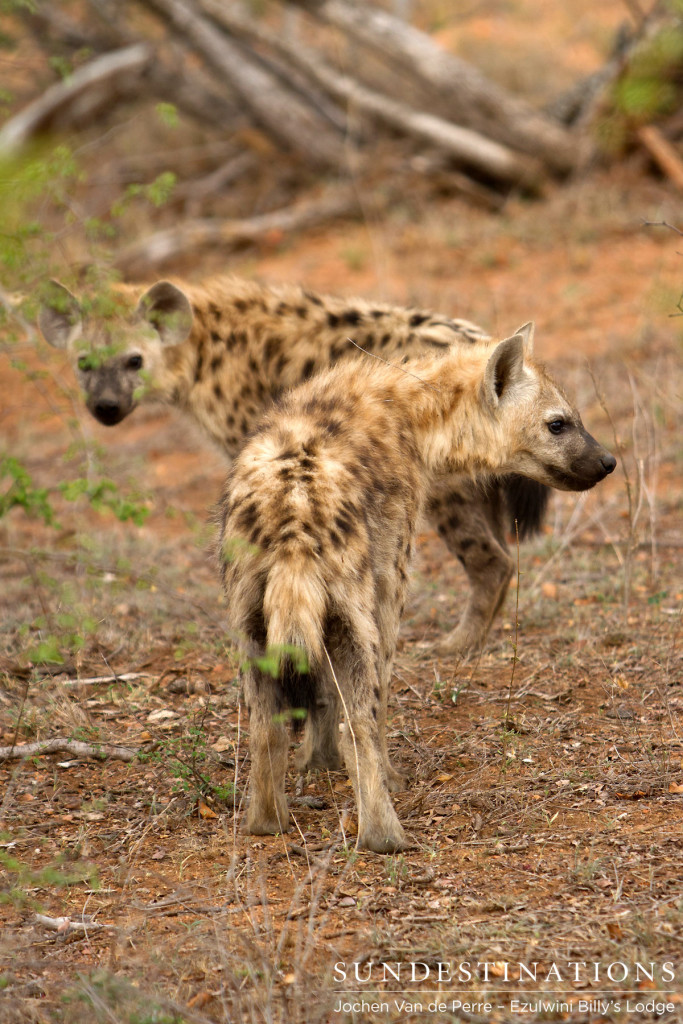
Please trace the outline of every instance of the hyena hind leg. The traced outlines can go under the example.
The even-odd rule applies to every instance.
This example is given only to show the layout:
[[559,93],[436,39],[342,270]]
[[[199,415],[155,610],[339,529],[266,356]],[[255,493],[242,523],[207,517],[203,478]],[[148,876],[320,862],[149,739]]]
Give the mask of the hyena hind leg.
[[493,620],[503,604],[514,570],[514,561],[510,554],[505,537],[506,504],[501,485],[496,480],[482,486],[471,482],[445,482],[432,488],[426,513],[451,552],[457,556],[467,574],[470,590],[465,608],[459,624],[436,644],[436,651],[442,655],[463,655],[483,645]]
[[289,817],[285,792],[285,779],[288,745],[288,732],[279,712],[272,678],[251,667],[247,674],[244,686],[246,701],[249,708],[251,771],[249,785],[249,800],[244,831],[258,836],[286,832],[289,826]]
[[295,757],[296,768],[300,771],[317,770],[315,769],[334,771],[342,768],[342,759],[339,748],[339,728],[341,709],[336,693],[331,693],[319,701],[315,708],[310,711],[306,721],[303,741]]

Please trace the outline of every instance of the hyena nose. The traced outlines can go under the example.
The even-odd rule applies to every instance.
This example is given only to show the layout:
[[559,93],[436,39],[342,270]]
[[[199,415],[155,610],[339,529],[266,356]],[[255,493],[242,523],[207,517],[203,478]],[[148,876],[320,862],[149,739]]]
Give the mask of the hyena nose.
[[103,399],[95,404],[93,411],[96,418],[104,425],[111,426],[116,424],[124,418],[125,414],[119,403],[109,400]]
[[601,457],[601,463],[605,472],[605,474],[609,474],[613,472],[616,466],[617,462],[616,458],[612,454],[608,453]]

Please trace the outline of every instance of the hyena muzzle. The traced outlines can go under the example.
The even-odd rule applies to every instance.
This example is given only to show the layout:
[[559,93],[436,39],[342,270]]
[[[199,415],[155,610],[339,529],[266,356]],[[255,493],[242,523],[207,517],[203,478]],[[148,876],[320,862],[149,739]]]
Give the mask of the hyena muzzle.
[[[398,851],[408,843],[389,796],[401,779],[388,760],[386,728],[388,688],[417,526],[434,474],[478,474],[521,473],[543,484],[571,490],[589,489],[614,470],[616,459],[585,431],[579,415],[558,386],[531,358],[532,325],[499,344],[454,347],[445,357],[415,360],[407,370],[368,359],[337,367],[290,392],[266,416],[235,461],[218,509],[220,536],[219,551],[232,635],[239,637],[250,662],[244,673],[244,692],[250,715],[251,780],[246,830],[257,835],[285,831],[289,824],[285,787],[288,734],[282,716],[302,708],[308,717],[303,759],[314,766],[338,767],[339,747],[353,785],[358,811],[358,845],[378,852]],[[276,663],[274,678],[253,656],[265,653]]]

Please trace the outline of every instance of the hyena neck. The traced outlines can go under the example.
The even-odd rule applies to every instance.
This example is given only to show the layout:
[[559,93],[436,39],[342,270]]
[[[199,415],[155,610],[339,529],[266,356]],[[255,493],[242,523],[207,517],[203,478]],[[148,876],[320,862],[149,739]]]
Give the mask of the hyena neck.
[[490,353],[488,346],[477,346],[477,349],[456,349],[450,355],[438,360],[418,361],[409,365],[409,370],[415,375],[411,383],[402,389],[408,392],[404,415],[410,417],[419,449],[426,468],[431,474],[456,473],[479,476],[501,472],[509,458],[508,443],[493,414],[482,400],[484,370]]
[[192,398],[196,383],[196,369],[200,351],[200,342],[194,330],[183,344],[162,349],[161,365],[149,391],[149,400],[158,401],[186,410],[196,417],[196,412]]

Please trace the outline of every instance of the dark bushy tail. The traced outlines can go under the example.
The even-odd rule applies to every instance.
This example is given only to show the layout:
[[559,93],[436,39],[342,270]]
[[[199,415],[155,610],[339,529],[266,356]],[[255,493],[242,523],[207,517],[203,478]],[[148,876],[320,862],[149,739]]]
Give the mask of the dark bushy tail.
[[514,474],[502,477],[502,485],[505,496],[510,527],[514,534],[516,519],[520,542],[539,533],[543,523],[550,495],[550,489],[545,485],[526,477]]

